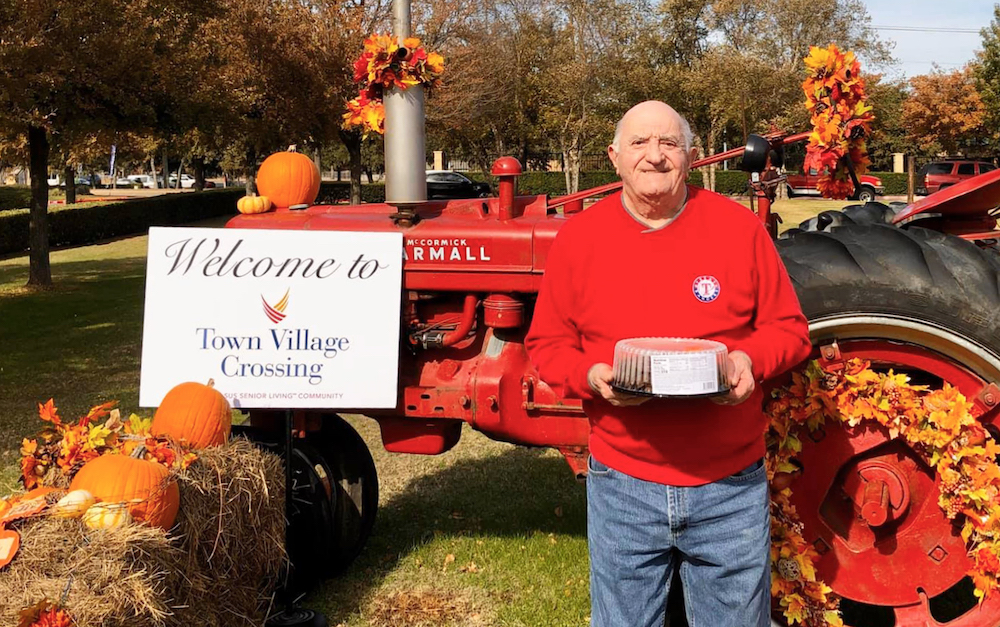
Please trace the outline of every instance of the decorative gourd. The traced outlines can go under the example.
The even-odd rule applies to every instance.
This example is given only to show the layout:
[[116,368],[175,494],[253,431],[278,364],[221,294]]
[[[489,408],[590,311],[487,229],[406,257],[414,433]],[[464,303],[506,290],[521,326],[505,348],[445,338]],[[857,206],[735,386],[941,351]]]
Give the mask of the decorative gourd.
[[91,493],[86,490],[75,490],[68,493],[54,505],[49,510],[50,514],[56,517],[63,518],[78,518],[82,516],[86,510],[96,503],[96,499]]
[[80,469],[71,482],[70,490],[85,490],[91,493],[96,499],[105,503],[125,503],[129,514],[137,521],[168,530],[174,523],[179,507],[179,487],[171,477],[167,468],[157,463],[140,458],[146,450],[140,445],[131,456],[108,454],[102,455],[88,462]]
[[272,206],[271,200],[266,196],[251,195],[241,197],[237,203],[238,211],[243,214],[257,214],[266,212],[270,210]]
[[155,435],[167,435],[179,442],[185,442],[194,448],[201,448],[223,444],[227,440],[231,430],[231,413],[229,404],[225,397],[213,387],[214,381],[210,380],[207,385],[195,382],[187,382],[177,385],[168,392],[154,415],[150,431]]
[[316,200],[320,187],[320,175],[317,165],[308,157],[297,152],[287,151],[272,154],[263,162],[258,171],[256,184],[260,194],[271,199],[275,207],[284,208],[299,205],[310,205]]
[[91,529],[109,529],[118,527],[124,525],[130,518],[128,505],[124,503],[96,503],[88,508],[82,515],[82,521],[85,526]]

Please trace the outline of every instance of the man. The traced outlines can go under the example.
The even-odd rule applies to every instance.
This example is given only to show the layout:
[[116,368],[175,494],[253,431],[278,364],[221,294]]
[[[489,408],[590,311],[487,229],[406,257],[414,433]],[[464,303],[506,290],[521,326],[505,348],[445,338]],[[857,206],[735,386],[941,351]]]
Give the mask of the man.
[[[694,627],[749,627],[770,625],[769,516],[767,479],[763,464],[765,420],[759,383],[800,363],[810,352],[807,325],[783,265],[763,225],[749,210],[719,195],[685,185],[694,154],[689,124],[662,101],[637,104],[622,117],[608,152],[624,188],[566,222],[550,250],[526,346],[543,380],[567,396],[582,398],[591,426],[588,481],[588,539],[591,562],[592,626],[597,627],[663,626],[669,584],[675,568],[680,570],[688,621]],[[729,394],[715,399],[651,399],[623,394],[611,389],[613,350],[617,340],[639,337],[688,337],[720,341],[728,346]]]

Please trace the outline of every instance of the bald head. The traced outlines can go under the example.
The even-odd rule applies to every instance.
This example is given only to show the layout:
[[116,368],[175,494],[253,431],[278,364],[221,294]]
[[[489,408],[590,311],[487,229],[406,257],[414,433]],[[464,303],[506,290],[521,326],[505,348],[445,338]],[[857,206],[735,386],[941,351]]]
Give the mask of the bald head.
[[676,215],[687,198],[686,181],[694,155],[690,126],[672,107],[660,101],[647,101],[634,106],[622,118],[617,127],[614,141],[607,152],[623,184],[623,201],[627,209],[642,216],[651,225]]
[[650,100],[638,104],[629,109],[616,124],[614,136],[611,146],[617,151],[620,146],[622,129],[630,117],[640,117],[648,115],[655,116],[665,116],[676,120],[681,131],[685,149],[690,148],[693,141],[693,134],[690,126],[686,119],[670,106],[661,101]]

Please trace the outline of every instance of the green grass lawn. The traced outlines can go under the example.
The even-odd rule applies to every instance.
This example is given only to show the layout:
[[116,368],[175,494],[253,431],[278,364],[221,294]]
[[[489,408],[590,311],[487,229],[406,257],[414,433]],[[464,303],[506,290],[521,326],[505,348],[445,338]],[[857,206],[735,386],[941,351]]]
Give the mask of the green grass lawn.
[[[839,201],[816,198],[799,198],[777,200],[773,206],[773,211],[780,215],[782,222],[779,226],[779,233],[791,228],[796,227],[803,221],[814,216],[822,211],[831,210],[839,210],[848,205],[857,204],[856,201],[844,200]],[[749,206],[749,200],[744,198],[738,201],[745,206]]]
[[[361,416],[348,417],[370,446],[380,477],[380,511],[374,534],[362,556],[346,575],[323,584],[305,603],[326,613],[333,627],[443,625],[586,626],[589,610],[584,490],[555,451],[530,450],[492,441],[466,427],[458,447],[444,455],[431,457],[389,454],[381,446],[377,423]],[[55,289],[40,292],[26,291],[27,257],[0,260],[0,487],[3,495],[16,488],[19,442],[38,430],[37,403],[54,398],[64,418],[79,415],[95,404],[118,399],[123,412],[153,413],[137,409],[146,237],[135,237],[104,244],[54,252],[51,257]],[[777,204],[789,227],[821,210],[842,207],[843,202],[798,199]],[[226,220],[214,220],[197,226],[219,226]]]

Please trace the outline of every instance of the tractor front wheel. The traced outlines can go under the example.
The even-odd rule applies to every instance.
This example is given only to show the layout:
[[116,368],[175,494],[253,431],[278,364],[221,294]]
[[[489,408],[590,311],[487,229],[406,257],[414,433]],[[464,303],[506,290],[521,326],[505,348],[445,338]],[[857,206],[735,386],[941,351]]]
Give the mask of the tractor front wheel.
[[[806,314],[816,352],[844,360],[856,357],[868,360],[878,369],[907,373],[915,383],[938,387],[949,382],[970,399],[988,399],[989,384],[1000,380],[1000,267],[995,256],[964,240],[921,228],[904,230],[885,225],[850,225],[833,228],[830,232],[800,232],[776,243]],[[826,424],[823,429],[805,438],[799,460],[805,468],[793,486],[793,501],[803,521],[806,538],[820,552],[819,575],[842,597],[845,622],[854,627],[923,627],[942,623],[954,627],[997,627],[1000,623],[1000,601],[995,594],[979,605],[966,575],[971,565],[957,530],[938,507],[938,477],[913,450],[881,429],[848,429]],[[876,473],[891,489],[893,514],[879,525],[858,518],[853,497],[858,479]],[[996,398],[979,406],[981,420],[996,437]]]
[[335,524],[332,550],[329,557],[328,575],[340,574],[356,559],[370,536],[376,519],[379,495],[377,471],[371,454],[366,444],[354,428],[337,414],[325,414],[323,418],[321,431],[307,435],[307,441],[321,453],[330,482]]

